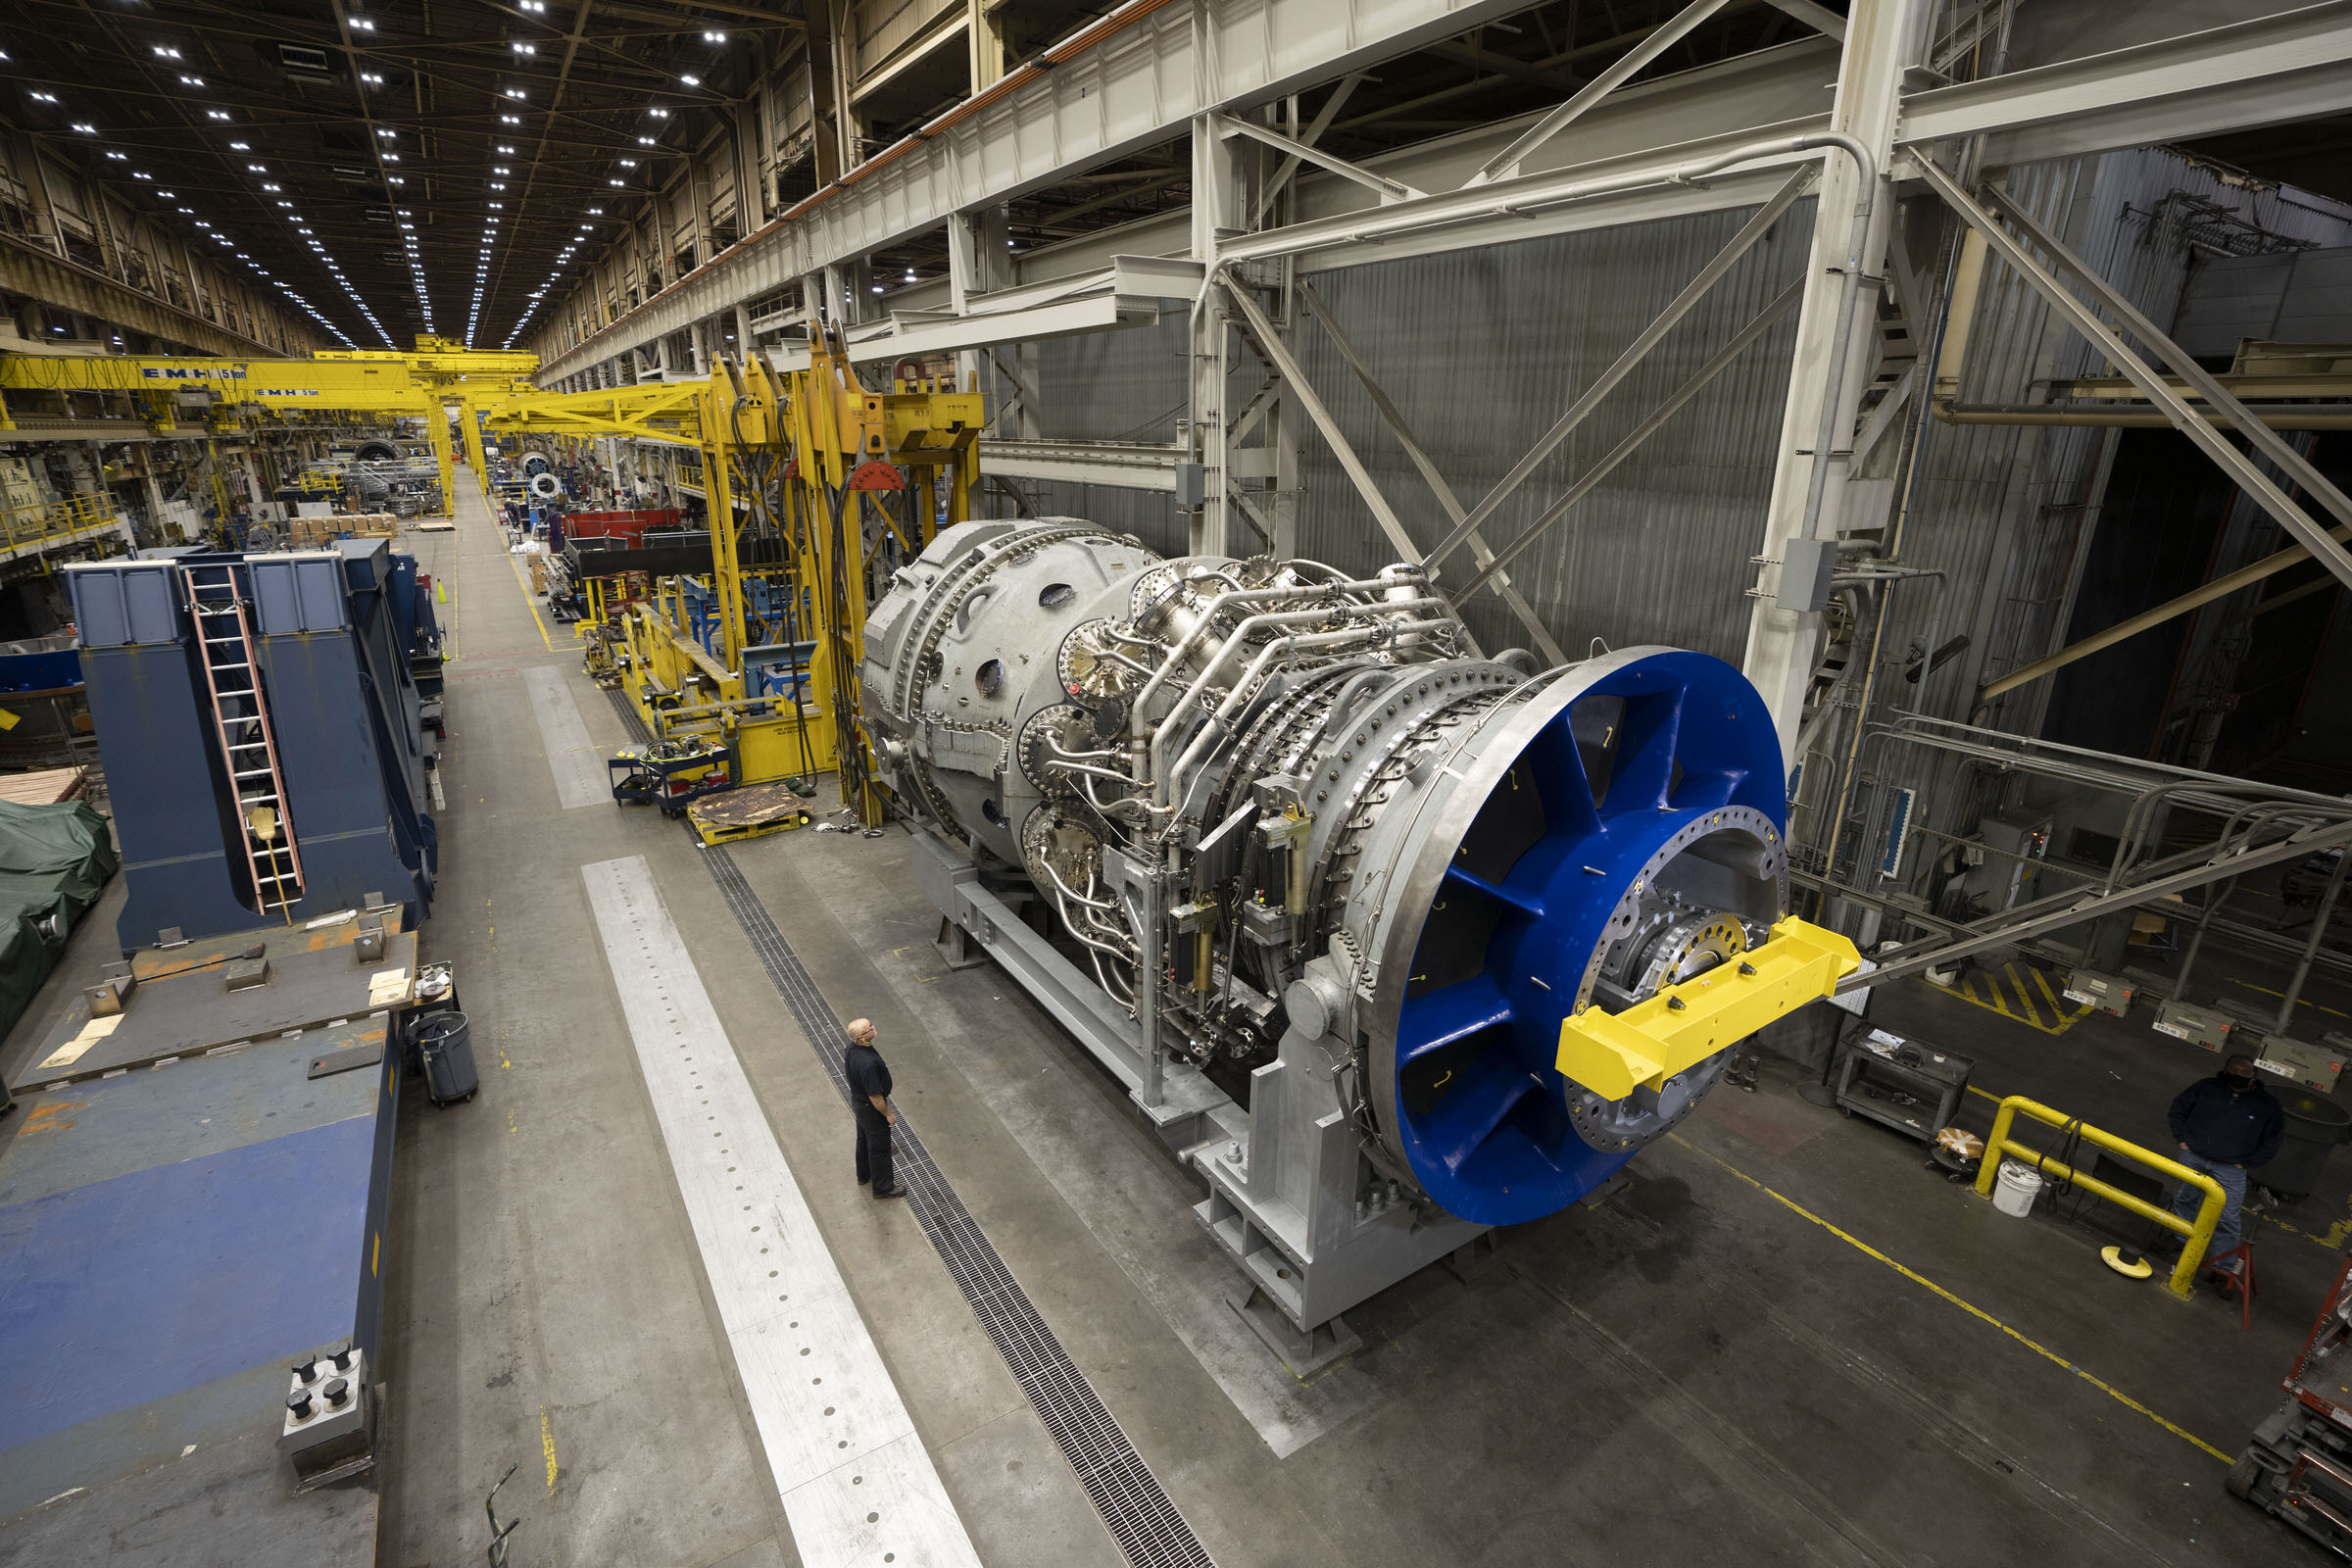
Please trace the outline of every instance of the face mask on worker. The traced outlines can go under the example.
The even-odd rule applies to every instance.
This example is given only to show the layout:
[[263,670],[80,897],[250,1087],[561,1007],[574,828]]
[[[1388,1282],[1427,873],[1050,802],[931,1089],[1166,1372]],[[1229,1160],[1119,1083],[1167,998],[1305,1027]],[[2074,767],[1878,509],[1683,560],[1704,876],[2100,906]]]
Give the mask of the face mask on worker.
[[2256,1086],[2254,1077],[2250,1074],[2226,1072],[2220,1076],[2233,1093],[2242,1095],[2251,1092]]

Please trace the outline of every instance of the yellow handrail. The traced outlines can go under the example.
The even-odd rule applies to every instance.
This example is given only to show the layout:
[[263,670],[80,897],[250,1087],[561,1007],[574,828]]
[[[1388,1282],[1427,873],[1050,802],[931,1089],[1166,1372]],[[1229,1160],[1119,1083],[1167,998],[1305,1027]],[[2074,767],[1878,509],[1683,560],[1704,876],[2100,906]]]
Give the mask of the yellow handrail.
[[[2182,1235],[2186,1242],[2167,1287],[2183,1300],[2193,1296],[2193,1282],[2227,1202],[2222,1188],[2211,1176],[2064,1114],[2022,1095],[2002,1099],[1982,1159],[1976,1190],[1980,1197],[1991,1198],[2000,1160],[2012,1151],[2034,1166]],[[2078,1172],[2054,1158],[2008,1138],[2014,1117],[2019,1112],[2195,1188],[2204,1195],[2193,1224],[2098,1179]]]
[[30,507],[0,509],[0,540],[9,546],[70,537],[113,525],[120,520],[120,511],[107,499],[89,492],[77,492],[63,501]]

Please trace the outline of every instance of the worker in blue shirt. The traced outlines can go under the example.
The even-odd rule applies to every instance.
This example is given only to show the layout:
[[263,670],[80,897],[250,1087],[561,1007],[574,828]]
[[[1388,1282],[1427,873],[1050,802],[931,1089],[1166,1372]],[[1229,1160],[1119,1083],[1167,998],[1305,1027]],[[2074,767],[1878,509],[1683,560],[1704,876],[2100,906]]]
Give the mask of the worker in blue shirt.
[[[2254,1057],[2240,1053],[2228,1057],[2219,1073],[2191,1084],[2172,1102],[2168,1123],[2179,1147],[2178,1162],[2211,1176],[2224,1189],[2225,1206],[2207,1255],[2227,1253],[2239,1244],[2241,1211],[2250,1168],[2262,1166],[2276,1155],[2283,1141],[2284,1119],[2282,1104],[2259,1082]],[[2192,1222],[2205,1196],[2200,1190],[2184,1183],[2175,1196],[2172,1211]],[[2214,1266],[2227,1272],[2237,1273],[2237,1259],[2229,1259]]]
[[906,1190],[894,1180],[890,1132],[897,1118],[887,1100],[893,1086],[890,1071],[874,1047],[877,1030],[868,1018],[853,1019],[846,1029],[850,1045],[845,1056],[845,1074],[851,1087],[857,1129],[856,1166],[858,1183],[871,1185],[874,1199],[904,1198]]

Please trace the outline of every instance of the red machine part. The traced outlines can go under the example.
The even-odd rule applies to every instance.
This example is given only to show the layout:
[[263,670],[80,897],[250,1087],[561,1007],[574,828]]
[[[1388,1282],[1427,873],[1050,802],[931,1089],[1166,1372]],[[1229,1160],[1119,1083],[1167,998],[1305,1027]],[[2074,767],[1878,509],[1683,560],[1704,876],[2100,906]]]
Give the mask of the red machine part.
[[2352,1405],[2321,1392],[2315,1381],[2306,1377],[2326,1350],[2352,1341],[2352,1255],[2347,1255],[2336,1276],[2301,1350],[2281,1386],[2293,1397],[2316,1412],[2352,1427]]
[[674,509],[642,510],[570,513],[564,521],[566,536],[574,538],[599,536],[626,539],[633,548],[642,548],[644,535],[648,530],[674,529],[680,525],[680,513]]

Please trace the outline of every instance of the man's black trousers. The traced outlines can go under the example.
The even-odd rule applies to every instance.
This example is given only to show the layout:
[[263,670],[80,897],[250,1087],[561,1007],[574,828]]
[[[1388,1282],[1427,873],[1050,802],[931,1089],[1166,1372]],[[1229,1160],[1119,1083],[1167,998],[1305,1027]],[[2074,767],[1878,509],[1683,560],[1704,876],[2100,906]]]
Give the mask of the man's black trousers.
[[857,1128],[856,1172],[860,1184],[870,1183],[877,1192],[887,1192],[894,1184],[890,1124],[882,1113],[863,1103],[854,1106]]

